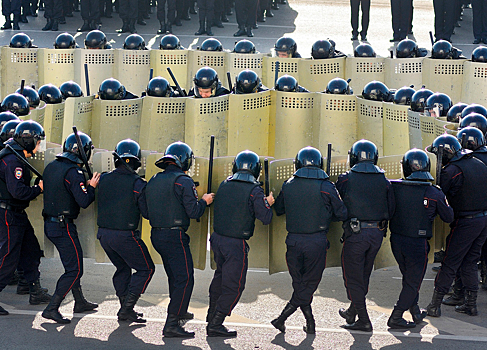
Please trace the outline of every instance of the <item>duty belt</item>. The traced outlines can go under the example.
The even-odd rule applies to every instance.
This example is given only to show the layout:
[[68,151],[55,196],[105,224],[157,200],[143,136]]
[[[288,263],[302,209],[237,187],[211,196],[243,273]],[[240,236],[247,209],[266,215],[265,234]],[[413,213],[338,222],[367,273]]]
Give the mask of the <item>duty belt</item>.
[[464,218],[469,219],[477,218],[487,216],[487,211],[482,211],[484,212],[480,212],[476,214],[468,215],[464,216],[460,216],[460,218]]
[[11,205],[4,202],[0,202],[0,207],[1,209],[10,210],[19,213],[23,213],[26,211],[23,208],[12,206]]
[[380,222],[360,222],[360,227],[363,228],[379,228]]
[[71,218],[69,218],[63,217],[63,218],[48,216],[47,215],[44,219],[44,221],[49,222],[59,223],[60,224],[64,222],[65,223],[72,223],[75,221]]
[[167,228],[159,227],[152,227],[152,229],[161,230],[178,230],[185,231],[182,227],[178,226],[176,227],[171,227]]

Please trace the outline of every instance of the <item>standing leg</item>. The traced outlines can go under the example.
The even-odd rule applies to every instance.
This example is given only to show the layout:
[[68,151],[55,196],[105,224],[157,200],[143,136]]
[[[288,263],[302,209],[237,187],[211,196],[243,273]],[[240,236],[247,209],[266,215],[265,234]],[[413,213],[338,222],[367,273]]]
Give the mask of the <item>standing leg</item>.
[[351,16],[352,36],[352,40],[358,40],[358,22],[359,10],[360,0],[350,0],[351,12]]
[[362,23],[361,38],[362,42],[367,40],[367,35],[369,23],[370,4],[370,0],[361,0],[362,19]]

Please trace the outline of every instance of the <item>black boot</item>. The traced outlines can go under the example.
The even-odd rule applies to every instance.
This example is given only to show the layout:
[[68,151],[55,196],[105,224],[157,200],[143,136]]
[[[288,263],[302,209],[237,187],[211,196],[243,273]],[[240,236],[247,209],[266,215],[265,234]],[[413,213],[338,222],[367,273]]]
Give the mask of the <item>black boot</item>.
[[126,33],[130,32],[129,24],[129,20],[125,19],[123,19],[123,24],[121,29],[115,30],[119,33]]
[[420,324],[427,315],[427,314],[426,310],[420,309],[417,303],[409,309],[410,314],[411,313],[413,320],[416,324]]
[[126,297],[121,308],[120,309],[117,314],[119,320],[123,321],[128,320],[132,322],[143,323],[147,322],[145,321],[147,320],[141,318],[133,309],[140,296],[140,295],[135,294],[133,293],[129,293]]
[[29,302],[32,305],[46,304],[50,302],[51,298],[51,294],[50,296],[46,291],[46,290],[41,287],[39,279],[37,279],[37,280],[29,285],[29,291],[30,295]]
[[237,332],[234,330],[230,330],[226,328],[223,324],[226,315],[222,313],[217,311],[214,316],[210,323],[208,324],[206,328],[208,337],[233,337],[237,336]]
[[53,320],[58,323],[61,324],[68,324],[72,321],[71,320],[64,318],[58,309],[59,309],[61,303],[64,298],[60,295],[54,294],[52,297],[50,302],[42,313],[42,317]]
[[20,19],[20,15],[14,15],[13,24],[12,29],[15,30],[20,30],[19,23]]
[[205,24],[205,22],[204,21],[200,21],[200,26],[197,32],[195,32],[195,35],[202,35],[206,33]]
[[178,26],[182,26],[182,23],[180,18],[178,17],[176,17],[173,22],[174,25]]
[[285,333],[285,322],[289,316],[290,317],[297,309],[297,307],[296,307],[289,302],[288,302],[279,316],[279,317],[271,321],[271,323],[275,328],[279,330],[283,333]]
[[430,303],[427,307],[427,315],[435,317],[440,317],[441,315],[441,305],[444,295],[444,293],[439,292],[435,290],[434,291],[431,302]]
[[20,295],[25,295],[30,293],[29,283],[27,281],[24,277],[23,272],[21,273],[19,273],[19,278],[17,286],[17,290],[16,293]]
[[[125,303],[126,296],[121,296],[123,297],[119,297],[119,299],[121,307],[123,307],[124,301]],[[136,312],[136,313],[139,317],[143,317],[143,313],[140,313]]]
[[89,22],[90,30],[97,30],[99,27],[97,23],[97,20],[92,20]]
[[47,31],[52,29],[53,21],[49,18],[48,17],[46,25],[40,30],[44,31]]
[[142,25],[146,25],[148,24],[144,21],[143,17],[139,17],[136,22],[138,23],[136,24]]
[[392,328],[393,329],[407,329],[416,327],[416,323],[412,322],[410,322],[404,319],[403,316],[404,311],[394,308],[394,309],[387,323],[388,327]]
[[229,20],[226,14],[224,12],[221,17],[221,22],[227,23],[228,21],[229,23]]
[[162,34],[166,33],[166,26],[165,22],[161,21],[160,22],[160,28],[157,32],[157,34]]
[[138,32],[137,31],[135,27],[136,19],[131,19],[129,23],[129,29],[130,33],[134,34]]
[[468,291],[467,289],[466,294],[465,303],[462,305],[456,306],[455,309],[456,312],[465,313],[468,315],[473,316],[477,316],[478,314],[477,305],[476,300],[477,302],[477,291]]
[[362,308],[360,309],[356,309],[357,314],[359,318],[357,321],[352,324],[343,325],[342,327],[346,329],[353,330],[358,330],[368,332],[372,332],[373,328],[368,315],[366,308]]
[[2,307],[0,305],[0,316],[4,316],[9,315],[9,312]]
[[24,23],[29,23],[26,15],[24,14],[22,14],[20,18],[21,22]]
[[232,35],[235,37],[243,36],[247,34],[245,29],[243,28],[239,28],[239,30]]
[[315,334],[315,321],[313,316],[312,311],[311,305],[305,305],[307,306],[302,306],[300,307],[306,320],[306,326],[303,326],[303,330],[308,334]]
[[207,21],[206,26],[206,33],[208,36],[212,36],[214,35],[211,30],[211,23],[208,23]]
[[195,3],[194,1],[190,1],[190,5],[189,12],[191,14],[197,14],[195,7]]
[[72,293],[74,297],[75,301],[75,303],[73,311],[75,313],[82,313],[87,311],[91,311],[98,307],[98,304],[88,301],[84,296],[80,285],[77,287],[73,287],[72,289]]
[[76,30],[79,32],[91,31],[91,29],[90,24],[88,20],[84,20],[84,21],[83,25],[79,28]]
[[465,300],[465,291],[462,284],[460,280],[456,280],[454,285],[453,286],[453,292],[451,296],[442,300],[443,304],[451,306],[455,306],[464,304]]
[[163,329],[163,333],[164,337],[171,338],[179,337],[180,338],[185,338],[194,337],[194,332],[189,332],[184,329],[179,323],[179,316],[175,314],[168,314],[167,317],[164,328]]
[[189,321],[194,319],[194,314],[188,311],[187,312],[181,315],[178,315],[178,322],[181,327],[182,327]]
[[171,34],[172,34],[172,26],[171,24],[167,24],[165,28],[166,33]]
[[339,315],[346,320],[347,324],[352,324],[356,321],[355,320],[357,313],[352,303],[350,306],[348,309],[340,308],[339,311]]
[[5,23],[1,28],[2,30],[11,29],[12,29],[12,25],[11,23],[10,16],[5,16]]
[[487,265],[485,261],[481,261],[481,266],[480,273],[481,277],[480,284],[482,285],[482,289],[487,289]]
[[223,24],[220,18],[215,18],[213,22],[213,26],[220,28],[224,28]]
[[279,6],[276,0],[273,0],[272,7],[271,5],[272,9],[277,10],[279,10]]
[[8,283],[8,285],[18,285],[20,279],[19,272],[16,270],[14,273],[14,274],[11,279]]
[[52,26],[51,31],[58,31],[58,22],[59,24],[58,20],[54,19],[52,22]]
[[209,323],[210,323],[214,316],[216,312],[217,303],[217,299],[215,298],[210,298],[208,312],[207,310],[206,322]]
[[253,28],[249,27],[246,29],[246,33],[247,37],[253,37],[254,35],[252,31],[252,29]]

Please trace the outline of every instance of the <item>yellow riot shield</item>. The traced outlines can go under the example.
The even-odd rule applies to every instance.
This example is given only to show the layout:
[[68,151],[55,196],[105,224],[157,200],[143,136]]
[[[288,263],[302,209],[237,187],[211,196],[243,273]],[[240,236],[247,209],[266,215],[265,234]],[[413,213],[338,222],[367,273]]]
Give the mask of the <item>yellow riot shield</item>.
[[313,140],[318,149],[325,151],[328,143],[332,143],[332,155],[346,155],[351,146],[357,139],[357,99],[355,95],[341,95],[335,94],[317,93],[315,96],[314,124],[313,128],[314,132]]
[[407,113],[408,113],[408,117],[409,139],[409,148],[418,148],[423,149],[422,146],[423,145],[422,140],[420,114],[419,112],[415,112],[409,109]]
[[462,90],[461,101],[468,104],[475,103],[483,105],[487,105],[487,96],[485,92],[487,88],[487,66],[485,63],[481,63],[469,61],[465,61],[464,66],[464,70]]
[[38,121],[41,120],[43,121],[44,117],[44,109],[46,105],[44,101],[40,101],[40,104],[35,109],[31,109],[28,115],[26,116],[19,116],[19,119],[24,120],[32,120],[38,122],[41,124],[43,123]]
[[224,87],[228,88],[228,83],[226,78],[227,66],[227,54],[224,52],[212,52],[196,50],[190,50],[189,53],[189,61],[187,81],[188,81],[188,87],[192,87],[191,83],[197,71],[201,68],[207,66],[213,68],[217,73],[220,81]]
[[338,57],[340,58],[318,59],[301,59],[298,63],[299,77],[298,81],[310,91],[315,92],[321,92],[325,91],[329,81],[335,78],[345,78],[345,57]]
[[71,126],[76,126],[78,131],[86,133],[87,135],[91,135],[93,104],[94,96],[89,96],[85,97],[67,98],[64,103],[64,121],[62,135],[62,140],[65,140],[73,131]]
[[75,79],[75,74],[74,53],[76,49],[43,49],[38,49],[38,57],[39,65],[38,63],[39,84],[40,86],[49,83],[59,86],[65,82]]
[[[276,97],[276,111],[274,116],[271,115],[270,124],[275,126],[274,158],[279,159],[294,157],[299,149],[308,146],[314,146],[313,137],[313,122],[314,100],[317,95],[316,93],[304,93],[273,91],[272,92]],[[273,136],[273,131],[271,128],[269,141]]]
[[191,83],[192,79],[188,79],[188,50],[156,50],[150,50],[150,61],[151,66],[154,70],[154,77],[159,76],[166,78],[172,86],[174,84],[166,68],[170,67],[180,86],[188,92],[192,85]]
[[405,154],[410,148],[409,143],[409,135],[408,114],[409,106],[383,102],[384,115],[383,122],[383,154],[384,156]]
[[364,99],[360,96],[357,96],[358,121],[357,132],[357,139],[365,139],[372,142],[376,145],[380,155],[383,155],[383,103]]
[[449,123],[443,126],[445,132],[454,136],[456,136],[458,132],[458,125],[457,123],[453,123],[453,125]]
[[1,48],[1,92],[2,98],[11,93],[15,92],[20,86],[22,78],[23,80],[24,78],[26,86],[38,85],[38,48],[11,48],[6,46]]
[[421,149],[425,150],[424,149],[428,146],[431,145],[436,137],[435,118],[430,116],[426,116],[422,114],[421,113],[419,117],[420,121],[422,141],[422,145]]
[[63,144],[63,124],[64,120],[65,106],[64,102],[56,104],[46,104],[44,111],[44,119],[42,125],[44,129],[47,141],[59,144]]
[[408,86],[413,85],[418,88],[421,87],[423,75],[422,70],[424,57],[417,58],[386,58],[384,61],[384,83],[391,89],[398,89],[404,86]]
[[215,146],[214,153],[215,157],[220,157],[228,155],[228,143],[227,139],[228,135],[228,121],[229,99],[228,95],[209,98],[188,98],[186,102],[185,115],[185,142],[192,148],[195,155],[200,156],[209,155],[210,143],[210,136],[215,135]]
[[263,56],[263,65],[262,80],[264,85],[271,88],[275,86],[275,72],[276,62],[279,61],[279,66],[278,77],[285,75],[290,75],[294,77],[299,81],[299,62],[303,59],[299,58],[281,58],[277,57]]
[[[458,128],[459,123],[448,122],[445,117],[439,117],[435,119],[435,138],[443,134],[448,131],[445,129],[449,128],[451,130],[457,130]],[[456,136],[456,135],[457,134],[453,135]]]
[[[232,85],[234,85],[236,76],[242,71],[248,69],[254,71],[262,80],[263,72],[263,60],[264,54],[260,53],[252,54],[242,54],[231,52],[227,54],[227,68],[230,74],[232,81]],[[227,80],[226,76],[220,76],[220,80]],[[270,88],[274,87],[272,85]]]
[[94,108],[92,116],[92,126],[91,137],[94,145],[98,147],[111,150],[115,148],[116,144],[121,140],[129,138],[138,142],[139,138],[140,125],[142,106],[142,98],[123,100],[105,100],[95,99],[93,102]]
[[242,150],[249,149],[259,154],[268,155],[269,151],[268,143],[269,139],[269,116],[271,100],[271,91],[267,91],[251,94],[233,94],[229,95],[228,132],[228,155],[234,156]]
[[366,84],[373,80],[384,81],[384,58],[376,57],[378,58],[368,58],[350,57],[346,57],[346,66],[345,73],[346,77],[351,79],[350,85],[353,90],[357,95],[361,95],[363,89]]
[[185,142],[185,106],[188,99],[183,97],[175,98],[169,98],[145,96],[143,102],[140,132],[140,148],[163,152],[170,143],[178,141]]
[[140,96],[141,92],[146,90],[147,85],[150,79],[150,50],[132,50],[116,49],[114,59],[115,59],[115,63],[113,71],[114,77],[120,81],[125,86],[126,90],[131,92],[136,95]]
[[447,60],[443,59],[439,59],[425,58],[423,62],[423,84],[429,89],[435,92],[438,91],[447,94],[452,100],[455,103],[462,101],[462,88],[464,76],[464,66],[466,59]]
[[114,49],[106,50],[80,49],[75,49],[75,74],[74,79],[81,87],[87,96],[87,94],[84,65],[87,64],[88,70],[90,94],[94,95],[98,92],[100,84],[105,80],[114,76]]

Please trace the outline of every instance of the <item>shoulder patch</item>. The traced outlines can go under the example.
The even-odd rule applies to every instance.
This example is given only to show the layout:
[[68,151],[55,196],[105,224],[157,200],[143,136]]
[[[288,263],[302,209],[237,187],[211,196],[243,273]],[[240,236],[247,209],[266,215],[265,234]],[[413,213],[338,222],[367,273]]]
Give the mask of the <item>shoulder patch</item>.
[[23,174],[23,169],[21,167],[17,167],[16,169],[15,167],[15,178],[19,180],[22,178]]
[[80,185],[81,188],[84,193],[88,193],[87,192],[86,188],[83,182],[81,182]]
[[268,202],[266,197],[262,198],[264,199],[264,203],[266,208],[269,209],[271,208]]
[[193,191],[196,199],[198,199],[198,194],[195,186],[193,184]]
[[83,171],[80,169],[77,170],[79,174],[83,174]]

